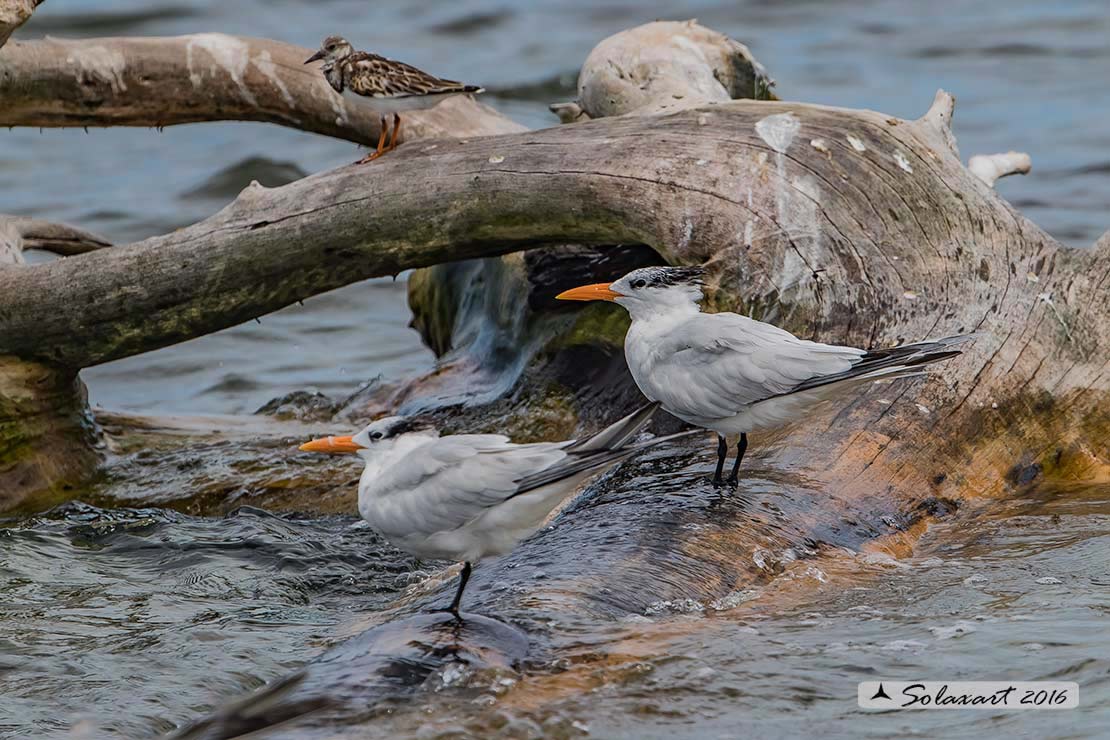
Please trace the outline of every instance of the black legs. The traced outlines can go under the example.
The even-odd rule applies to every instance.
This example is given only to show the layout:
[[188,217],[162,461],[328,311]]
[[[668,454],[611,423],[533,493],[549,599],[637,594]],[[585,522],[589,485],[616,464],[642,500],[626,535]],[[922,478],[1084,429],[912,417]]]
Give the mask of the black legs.
[[463,564],[460,574],[459,583],[454,598],[449,607],[445,609],[434,609],[433,612],[448,612],[452,614],[457,622],[463,622],[459,609],[464,591],[472,571],[472,564],[468,561]]
[[737,454],[729,477],[726,482],[722,480],[723,470],[728,448],[726,439],[723,435],[718,435],[718,459],[715,474],[712,482],[715,485],[720,485],[726,483],[731,486],[736,486],[738,482],[738,472],[742,461],[746,451],[748,442],[746,433],[741,433],[737,448]]
[[446,610],[454,615],[456,619],[461,619],[459,608],[462,596],[472,571],[472,566],[470,562],[464,562],[463,568],[460,574],[460,580],[458,588],[450,607]]
[[714,485],[720,485],[722,481],[723,470],[728,448],[726,439],[723,435],[718,435],[718,459],[715,474],[712,481]]
[[735,487],[738,483],[738,472],[742,461],[746,451],[748,442],[746,433],[741,433],[737,448],[737,452],[730,476],[727,480],[727,484]]

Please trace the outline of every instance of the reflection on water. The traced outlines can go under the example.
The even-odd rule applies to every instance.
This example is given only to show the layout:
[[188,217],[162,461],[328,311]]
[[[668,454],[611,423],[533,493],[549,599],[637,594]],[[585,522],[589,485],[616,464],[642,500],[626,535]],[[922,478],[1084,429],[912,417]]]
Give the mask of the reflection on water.
[[[1106,553],[1110,547],[1110,490],[1092,488],[1038,491],[980,517],[958,515],[929,533],[914,560],[801,552],[777,548],[735,555],[739,565],[767,572],[763,585],[708,603],[643,597],[637,614],[607,612],[548,630],[553,642],[524,678],[509,671],[433,673],[419,702],[399,703],[356,734],[509,737],[644,737],[830,734],[874,737],[985,734],[1104,736],[1110,733]],[[1104,230],[1110,183],[1107,78],[1110,74],[1109,19],[1101,0],[906,3],[896,0],[808,3],[613,1],[416,0],[406,3],[179,0],[90,0],[44,3],[19,37],[186,33],[215,30],[276,38],[311,46],[338,29],[364,46],[448,76],[485,83],[489,102],[528,126],[552,125],[547,102],[572,97],[575,70],[600,37],[647,19],[695,17],[746,42],[773,73],[785,98],[877,110],[909,118],[922,114],[939,86],[960,98],[954,126],[964,156],[1017,148],[1033,154],[1033,175],[1001,181],[998,188],[1030,217],[1065,242],[1085,246]],[[360,616],[379,611],[426,571],[382,543],[354,517],[300,519],[243,508],[224,518],[196,518],[159,509],[99,509],[73,504],[46,515],[0,526],[0,737],[143,737],[165,730],[306,663]],[[353,145],[265,125],[225,123],[149,130],[0,131],[0,211],[69,221],[123,242],[165,232],[210,215],[253,178],[272,184],[356,159]],[[146,412],[241,413],[291,391],[314,388],[339,398],[376,376],[396,377],[431,366],[430,354],[408,328],[403,279],[354,285],[223,333],[84,372],[94,404]],[[1079,680],[1082,709],[1069,713],[862,715],[854,707],[856,681],[882,677]],[[808,600],[774,611],[761,606],[762,595],[792,579],[806,581]],[[678,495],[675,478],[645,466],[640,495]],[[548,577],[545,564],[528,563],[513,583],[487,583],[486,588],[523,589]],[[767,538],[786,537],[797,502],[783,501],[767,526]],[[643,650],[631,638],[654,629],[671,633]],[[631,498],[610,503],[624,517],[644,510]],[[163,500],[188,499],[196,490],[173,493],[151,482]],[[538,537],[576,537],[561,526]],[[650,549],[652,543],[614,543],[613,547]],[[128,501],[143,501],[143,491],[127,490]],[[614,577],[599,563],[597,578]]]

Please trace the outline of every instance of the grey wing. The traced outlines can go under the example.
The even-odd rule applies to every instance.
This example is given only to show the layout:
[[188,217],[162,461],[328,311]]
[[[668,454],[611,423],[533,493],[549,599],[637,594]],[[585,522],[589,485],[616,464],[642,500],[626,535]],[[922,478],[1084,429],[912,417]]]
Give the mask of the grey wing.
[[413,452],[391,470],[389,481],[381,481],[377,489],[390,491],[374,498],[374,524],[385,534],[433,533],[461,527],[491,508],[513,496],[518,490],[520,480],[565,458],[564,443],[510,444],[506,438],[498,435],[455,435],[437,439]]
[[665,408],[682,416],[711,419],[732,416],[755,402],[786,393],[815,378],[847,371],[865,354],[864,350],[802,340],[779,328],[735,314],[697,314],[674,329],[667,340],[655,348],[650,373],[656,397],[664,401]]
[[541,487],[611,463],[631,455],[643,447],[630,444],[648,425],[660,406],[659,402],[649,402],[590,437],[568,443],[562,450],[567,453],[565,458],[546,468],[521,479],[515,495],[523,494]]

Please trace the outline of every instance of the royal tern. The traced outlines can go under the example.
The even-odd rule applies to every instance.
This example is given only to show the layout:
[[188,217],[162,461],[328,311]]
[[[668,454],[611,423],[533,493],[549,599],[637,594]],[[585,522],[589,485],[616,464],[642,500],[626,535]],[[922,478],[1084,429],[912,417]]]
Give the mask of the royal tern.
[[645,396],[679,419],[718,433],[718,460],[713,483],[720,484],[728,448],[726,435],[739,434],[737,453],[728,484],[735,485],[747,444],[747,432],[776,427],[805,414],[817,404],[835,398],[856,385],[877,379],[919,374],[923,366],[961,354],[954,346],[971,338],[964,335],[882,349],[867,350],[803,340],[778,327],[733,313],[701,313],[703,269],[694,267],[644,267],[631,272],[615,282],[583,286],[558,294],[559,300],[609,300],[627,308],[632,320],[623,345],[630,373]]
[[405,417],[394,416],[377,420],[354,436],[318,438],[299,447],[303,451],[327,453],[358,453],[366,465],[359,483],[358,504],[359,514],[392,545],[421,559],[448,559],[464,562],[456,594],[448,610],[459,618],[459,605],[474,562],[486,556],[508,553],[519,541],[539,528],[552,510],[591,473],[656,444],[691,434],[686,432],[635,442],[635,437],[646,427],[660,404],[651,403],[583,441],[514,444],[505,436],[493,434],[464,434],[440,436],[436,430]]

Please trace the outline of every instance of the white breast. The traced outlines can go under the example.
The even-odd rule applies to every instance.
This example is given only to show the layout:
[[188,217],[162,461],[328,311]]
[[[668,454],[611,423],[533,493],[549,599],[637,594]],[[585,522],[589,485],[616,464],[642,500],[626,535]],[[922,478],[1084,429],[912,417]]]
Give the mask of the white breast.
[[419,95],[400,97],[370,97],[357,94],[346,88],[341,96],[351,104],[366,107],[383,114],[388,114],[414,110],[423,110],[433,107],[444,100],[459,93],[452,93],[429,95]]

